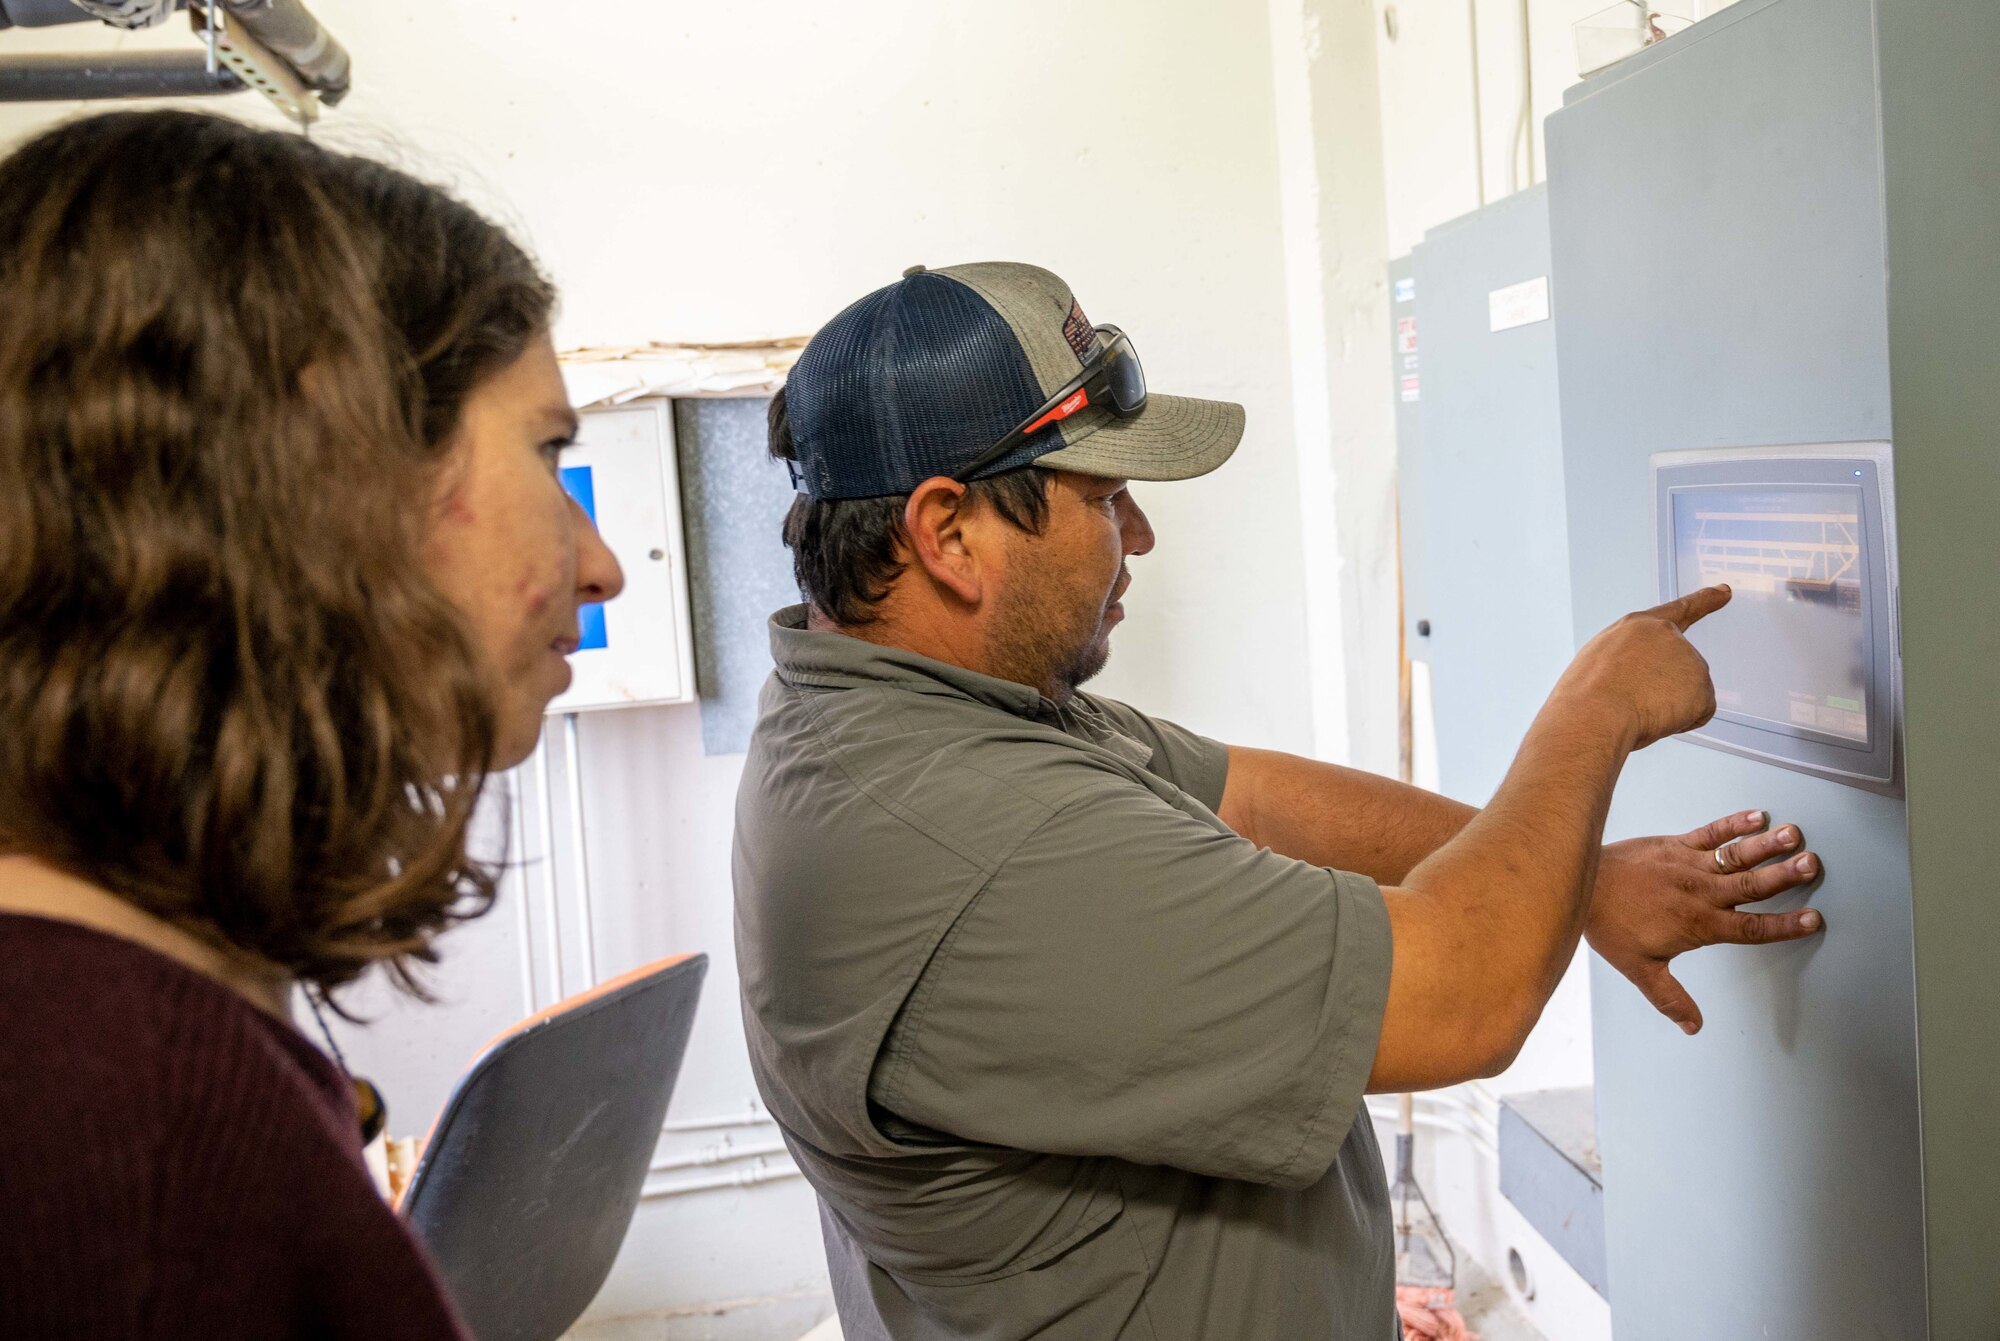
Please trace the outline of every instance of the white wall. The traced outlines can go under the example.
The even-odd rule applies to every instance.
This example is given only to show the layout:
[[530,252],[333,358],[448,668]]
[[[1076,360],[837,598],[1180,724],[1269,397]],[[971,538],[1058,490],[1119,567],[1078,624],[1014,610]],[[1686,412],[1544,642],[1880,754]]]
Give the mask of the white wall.
[[[1244,401],[1251,425],[1237,460],[1211,480],[1139,490],[1161,534],[1158,552],[1133,564],[1137,586],[1104,689],[1229,739],[1294,747],[1311,740],[1302,628],[1287,612],[1302,607],[1283,276],[1277,253],[1277,174],[1264,32],[1221,6],[1127,2],[1081,9],[1051,0],[1002,8],[886,3],[831,8],[797,1],[691,7],[618,0],[562,9],[437,0],[421,9],[327,4],[328,20],[353,37],[364,80],[350,119],[379,121],[423,147],[422,159],[458,161],[514,208],[567,294],[561,336],[576,343],[677,336],[727,339],[804,332],[911,264],[998,258],[1033,260],[1066,275],[1093,319],[1116,321],[1133,334],[1156,387]],[[461,72],[439,87],[441,57]]]
[[1299,498],[1305,517],[1306,628],[1310,645],[1318,753],[1389,775],[1399,766],[1398,640],[1401,618],[1396,539],[1395,447],[1390,385],[1383,148],[1369,0],[1270,0],[1272,68],[1281,170],[1286,270],[1290,294]]
[[[412,5],[316,0],[315,8],[355,54],[356,92],[314,132],[324,142],[379,152],[451,182],[516,225],[557,276],[565,298],[558,338],[569,344],[658,338],[723,339],[803,333],[914,262],[1031,259],[1065,275],[1094,319],[1116,321],[1134,335],[1155,387],[1245,402],[1250,426],[1238,458],[1208,481],[1140,489],[1160,533],[1160,550],[1134,564],[1137,585],[1105,689],[1234,741],[1303,748],[1310,740],[1289,344],[1268,38],[1261,5],[1131,0],[1081,7],[1043,0],[1000,7],[887,1],[833,7],[793,0],[693,6],[626,0],[560,5],[441,0]],[[109,45],[109,31],[74,27],[9,34],[10,50]],[[0,107],[0,145],[71,109]],[[187,45],[179,26],[130,38],[137,45]]]

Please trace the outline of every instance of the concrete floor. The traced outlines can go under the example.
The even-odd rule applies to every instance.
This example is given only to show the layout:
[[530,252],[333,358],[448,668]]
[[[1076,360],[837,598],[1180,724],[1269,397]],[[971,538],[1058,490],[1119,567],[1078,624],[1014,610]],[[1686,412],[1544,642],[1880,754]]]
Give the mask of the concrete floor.
[[1461,1248],[1460,1261],[1467,1265],[1461,1272],[1460,1309],[1470,1328],[1477,1333],[1480,1341],[1544,1341],[1543,1335],[1529,1321],[1515,1304],[1506,1286],[1491,1277],[1477,1261]]
[[[1516,1306],[1505,1285],[1491,1277],[1470,1255],[1462,1250],[1460,1260],[1466,1264],[1461,1276],[1460,1305],[1468,1324],[1478,1335],[1480,1341],[1544,1341],[1543,1336]],[[840,1341],[841,1335],[837,1320],[829,1319],[802,1336],[798,1341]]]
[[[1467,1255],[1468,1269],[1462,1274],[1461,1311],[1481,1341],[1545,1341],[1542,1336],[1516,1307],[1505,1286],[1491,1277]],[[830,1319],[803,1336],[799,1341],[841,1341],[837,1320]]]
[[[1468,1256],[1469,1268],[1464,1274],[1460,1308],[1469,1325],[1478,1335],[1480,1341],[1544,1341],[1543,1337],[1514,1304],[1505,1286],[1494,1280]],[[799,1341],[840,1341],[841,1334],[836,1320],[829,1319],[802,1337]]]

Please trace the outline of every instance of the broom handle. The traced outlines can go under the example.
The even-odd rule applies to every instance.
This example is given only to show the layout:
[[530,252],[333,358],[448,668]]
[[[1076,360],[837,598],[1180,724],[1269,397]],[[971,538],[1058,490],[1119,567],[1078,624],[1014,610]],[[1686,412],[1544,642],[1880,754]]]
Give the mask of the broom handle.
[[[1414,1120],[1413,1095],[1406,1093],[1398,1097],[1398,1115],[1396,1149],[1397,1183],[1404,1187],[1414,1181],[1413,1155],[1414,1151]],[[1404,1228],[1407,1229],[1407,1189],[1404,1195]]]

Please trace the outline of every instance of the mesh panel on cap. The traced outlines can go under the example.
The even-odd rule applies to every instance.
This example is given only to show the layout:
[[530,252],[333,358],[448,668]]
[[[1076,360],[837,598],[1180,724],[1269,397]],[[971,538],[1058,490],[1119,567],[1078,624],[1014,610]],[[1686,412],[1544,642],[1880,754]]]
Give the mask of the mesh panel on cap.
[[[876,497],[907,493],[925,478],[954,473],[1040,407],[1045,396],[1014,329],[981,294],[937,272],[923,272],[869,295],[840,313],[813,337],[787,381],[787,405],[801,477],[811,495],[821,498]],[[1062,440],[1047,429],[982,475],[1026,465]]]

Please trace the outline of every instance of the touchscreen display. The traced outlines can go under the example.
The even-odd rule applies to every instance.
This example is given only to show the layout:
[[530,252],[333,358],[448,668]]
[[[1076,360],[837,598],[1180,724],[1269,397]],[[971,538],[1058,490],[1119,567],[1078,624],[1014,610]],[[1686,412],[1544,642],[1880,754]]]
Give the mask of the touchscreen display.
[[1723,582],[1734,588],[1732,605],[1693,627],[1689,638],[1710,664],[1719,713],[1788,733],[1811,732],[1868,748],[1872,658],[1861,489],[1842,485],[1692,487],[1673,491],[1673,554],[1681,593]]

